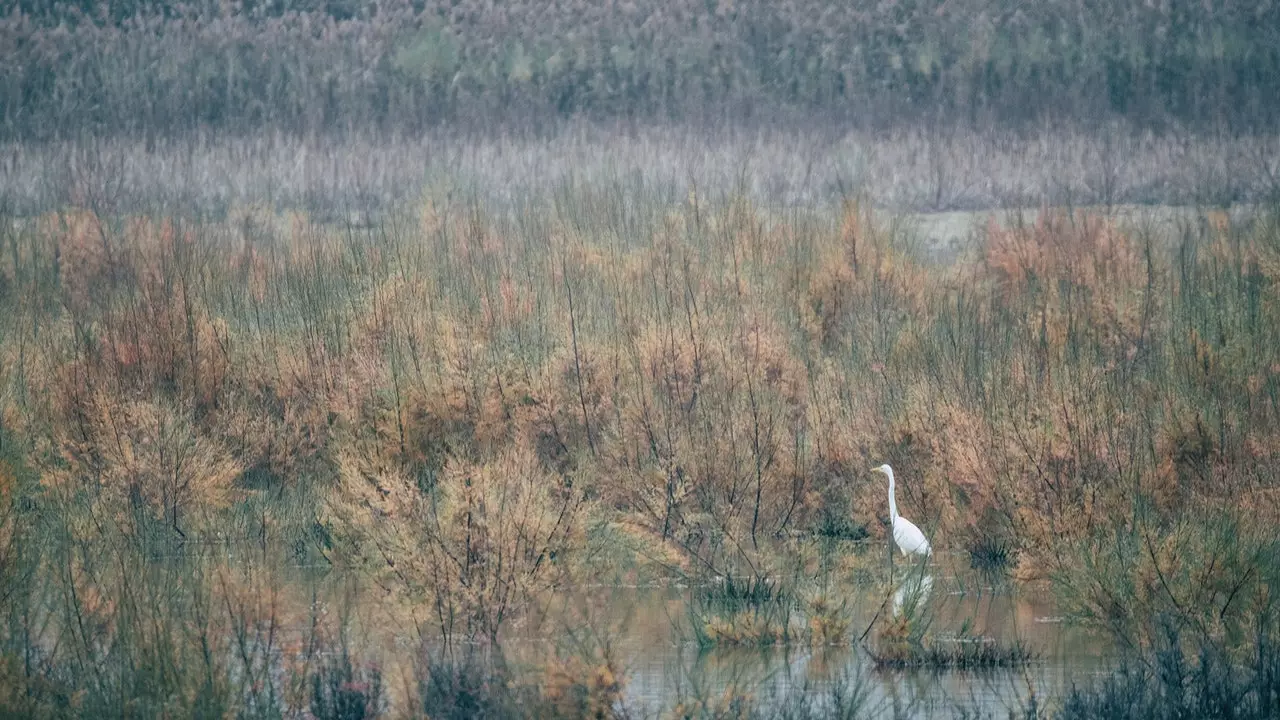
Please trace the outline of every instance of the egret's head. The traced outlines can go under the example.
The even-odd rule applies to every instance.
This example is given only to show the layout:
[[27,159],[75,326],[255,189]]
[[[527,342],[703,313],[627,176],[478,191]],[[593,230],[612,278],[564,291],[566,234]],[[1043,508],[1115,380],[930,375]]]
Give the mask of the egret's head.
[[887,464],[882,464],[882,465],[872,469],[872,472],[878,472],[890,477],[892,476],[892,472],[891,467]]

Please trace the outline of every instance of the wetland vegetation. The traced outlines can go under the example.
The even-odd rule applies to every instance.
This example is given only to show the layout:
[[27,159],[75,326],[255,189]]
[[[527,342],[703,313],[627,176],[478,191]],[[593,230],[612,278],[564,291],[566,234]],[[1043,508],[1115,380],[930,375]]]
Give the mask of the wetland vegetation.
[[[27,4],[0,20],[0,45],[14,58],[0,76],[0,716],[29,717],[1102,717],[1273,716],[1280,707],[1274,588],[1280,565],[1280,143],[1273,122],[1278,72],[1275,13],[1177,3],[1127,10],[1061,1],[1003,12],[955,1],[825,9],[807,2],[577,6],[317,3],[222,6]],[[928,537],[934,557],[907,560],[892,545],[886,484],[870,468],[888,462],[897,471],[897,505]]]

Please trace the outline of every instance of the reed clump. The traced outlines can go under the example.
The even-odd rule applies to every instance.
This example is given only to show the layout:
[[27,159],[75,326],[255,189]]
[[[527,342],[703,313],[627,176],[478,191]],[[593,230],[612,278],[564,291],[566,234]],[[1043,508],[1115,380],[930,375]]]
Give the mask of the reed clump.
[[717,580],[709,586],[697,590],[689,607],[689,621],[693,629],[693,634],[699,646],[705,648],[720,646],[764,647],[787,644],[797,636],[799,631],[793,625],[793,612],[797,604],[790,588],[775,580],[758,576],[750,576],[738,579],[728,576]]
[[949,641],[935,639],[920,646],[905,645],[882,638],[884,643],[872,657],[874,665],[879,670],[921,669],[970,671],[1020,668],[1037,660],[1038,654],[1021,642],[1006,644],[990,638],[966,638]]

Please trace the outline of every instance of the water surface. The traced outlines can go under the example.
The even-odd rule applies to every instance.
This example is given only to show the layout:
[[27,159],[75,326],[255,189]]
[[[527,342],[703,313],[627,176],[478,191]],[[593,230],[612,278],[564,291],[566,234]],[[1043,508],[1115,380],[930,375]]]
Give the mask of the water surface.
[[[591,606],[595,617],[581,639],[606,640],[625,666],[627,707],[639,717],[657,716],[681,700],[699,696],[723,697],[727,689],[763,701],[795,703],[802,694],[821,704],[835,682],[861,697],[867,717],[952,716],[958,709],[1001,717],[1035,699],[1038,704],[1054,703],[1072,683],[1087,683],[1105,670],[1109,649],[1105,639],[1063,618],[1047,588],[1030,586],[970,569],[966,554],[938,553],[920,577],[904,578],[905,568],[895,567],[894,592],[888,593],[888,567],[814,581],[830,598],[843,599],[851,625],[844,643],[814,647],[802,638],[773,647],[700,647],[690,626],[700,619],[694,611],[697,588],[676,586],[656,587],[598,586],[552,602],[543,632],[515,638],[507,648],[518,659],[532,663],[566,644],[554,618],[558,611]],[[927,624],[927,638],[936,643],[994,641],[1003,645],[1022,641],[1039,655],[1027,668],[988,670],[879,670],[865,648],[872,648],[886,615],[907,611],[912,578],[920,583],[922,595],[912,621]],[[885,556],[877,552],[864,560],[873,564]],[[861,644],[856,640],[877,620]],[[798,613],[796,626],[803,628],[803,616]],[[813,586],[801,595],[813,595]]]

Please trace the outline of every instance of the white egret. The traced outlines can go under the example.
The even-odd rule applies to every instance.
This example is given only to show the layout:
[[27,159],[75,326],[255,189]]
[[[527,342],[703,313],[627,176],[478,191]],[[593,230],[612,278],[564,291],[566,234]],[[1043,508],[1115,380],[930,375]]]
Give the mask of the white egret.
[[889,484],[889,503],[893,538],[904,556],[912,555],[931,556],[931,546],[920,529],[915,524],[898,514],[895,495],[895,481],[892,469],[887,463],[873,469],[873,472],[880,472],[887,476]]

